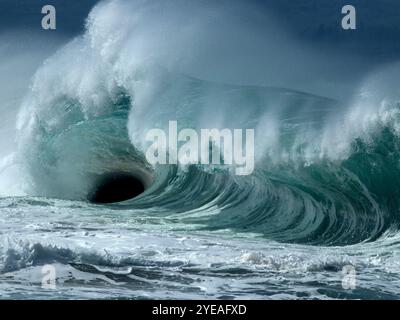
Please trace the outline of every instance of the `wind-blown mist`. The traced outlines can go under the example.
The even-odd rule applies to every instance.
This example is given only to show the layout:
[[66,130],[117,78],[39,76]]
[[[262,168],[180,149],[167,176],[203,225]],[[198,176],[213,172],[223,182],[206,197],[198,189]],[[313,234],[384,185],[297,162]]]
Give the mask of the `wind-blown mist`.
[[27,36],[20,32],[8,32],[0,35],[0,109],[2,121],[1,122],[0,133],[1,137],[0,142],[0,178],[0,195],[6,196],[19,194],[23,193],[23,177],[19,177],[17,164],[14,158],[16,150],[16,121],[19,110],[24,97],[28,91],[33,75],[46,58],[61,44],[63,40],[52,37],[43,38],[37,34]]

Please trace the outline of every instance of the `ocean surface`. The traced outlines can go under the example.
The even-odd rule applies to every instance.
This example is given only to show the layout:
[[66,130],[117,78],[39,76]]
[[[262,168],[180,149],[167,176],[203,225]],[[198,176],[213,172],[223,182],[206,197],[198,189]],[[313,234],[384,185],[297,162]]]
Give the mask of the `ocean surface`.
[[[351,99],[343,101],[286,88],[213,82],[184,74],[176,65],[191,54],[185,51],[179,56],[176,48],[195,48],[202,34],[196,20],[183,32],[178,24],[172,23],[170,11],[159,11],[157,7],[136,2],[133,15],[130,1],[105,1],[91,11],[85,31],[48,58],[36,72],[29,91],[21,93],[24,98],[17,117],[17,141],[14,152],[1,159],[0,235],[0,299],[397,299],[400,293],[400,184],[400,107],[397,90],[399,65],[395,64],[377,71],[361,83]],[[231,165],[149,165],[144,155],[147,147],[145,136],[149,129],[159,128],[167,130],[169,121],[177,121],[179,128],[255,129],[255,171],[249,176],[238,176]],[[114,203],[93,203],[92,198],[102,177],[132,175],[142,181],[145,191],[132,199]],[[44,265],[53,265],[56,277],[56,288],[42,287]],[[351,270],[354,282],[348,287],[346,270]]]

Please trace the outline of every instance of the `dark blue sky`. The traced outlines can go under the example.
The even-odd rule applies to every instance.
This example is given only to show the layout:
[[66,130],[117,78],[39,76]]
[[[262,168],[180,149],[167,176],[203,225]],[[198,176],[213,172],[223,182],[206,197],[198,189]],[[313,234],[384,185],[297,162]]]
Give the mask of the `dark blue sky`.
[[[303,41],[308,42],[334,50],[350,50],[357,53],[375,58],[389,59],[400,56],[400,1],[395,0],[265,0],[250,0],[260,11],[264,11],[276,17],[279,22],[293,34]],[[72,36],[82,31],[84,21],[89,11],[99,0],[0,0],[0,32],[11,30],[25,29],[34,32],[40,32],[41,7],[46,4],[54,4],[57,9],[57,32],[65,35]],[[353,4],[357,10],[357,31],[345,31],[340,28],[341,9],[344,4]]]
[[86,17],[90,10],[99,0],[21,0],[0,0],[0,31],[17,30],[22,29],[34,32],[40,31],[42,15],[41,14],[41,8],[45,5],[50,4],[55,6],[57,10],[57,32],[70,35],[75,35],[81,31]]
[[[286,24],[291,31],[304,40],[317,43],[341,50],[352,50],[365,55],[393,57],[400,55],[400,1],[394,0],[305,0],[285,0],[281,1],[271,0],[266,0],[262,2],[266,9],[274,12],[282,23]],[[349,4],[353,5],[357,11],[357,30],[353,31],[344,31],[340,26],[340,21],[342,17],[340,13],[343,6]]]

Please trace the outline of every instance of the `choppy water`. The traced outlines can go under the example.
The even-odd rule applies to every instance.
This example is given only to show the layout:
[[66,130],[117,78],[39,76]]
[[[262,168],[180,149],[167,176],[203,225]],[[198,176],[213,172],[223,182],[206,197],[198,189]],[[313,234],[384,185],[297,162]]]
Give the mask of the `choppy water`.
[[[250,233],[221,230],[213,232],[191,230],[185,223],[180,223],[181,213],[160,216],[160,210],[119,210],[69,201],[25,198],[21,199],[2,199],[1,204],[1,219],[2,245],[0,287],[2,298],[44,298],[48,299],[69,298],[172,298],[185,299],[228,298],[257,299],[334,298],[358,299],[363,298],[379,299],[396,298],[400,287],[398,278],[399,262],[398,252],[399,236],[385,237],[375,242],[344,247],[328,247],[278,243]],[[57,275],[57,290],[41,288],[43,264],[53,264]],[[357,273],[356,290],[346,290],[342,288],[342,268],[347,265],[355,266]]]

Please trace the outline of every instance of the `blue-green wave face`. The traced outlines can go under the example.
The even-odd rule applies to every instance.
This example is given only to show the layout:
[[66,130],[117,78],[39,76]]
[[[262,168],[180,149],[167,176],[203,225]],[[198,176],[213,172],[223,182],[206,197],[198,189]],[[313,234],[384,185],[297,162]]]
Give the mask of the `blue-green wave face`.
[[[104,104],[104,109],[93,114],[85,114],[86,106],[71,97],[63,96],[49,103],[48,108],[36,118],[28,138],[28,168],[32,178],[34,194],[66,199],[88,200],[96,187],[98,176],[125,173],[139,178],[145,185],[146,191],[136,198],[112,206],[124,210],[157,208],[156,216],[164,217],[172,212],[181,214],[179,222],[191,229],[208,230],[233,230],[258,234],[265,238],[285,242],[331,245],[345,245],[375,240],[398,224],[399,189],[395,178],[399,175],[397,132],[394,126],[397,121],[397,104],[385,107],[394,114],[385,122],[376,120],[366,137],[354,135],[340,145],[325,145],[339,137],[327,128],[335,121],[342,125],[343,119],[336,120],[333,113],[339,106],[332,100],[283,89],[223,85],[168,73],[164,70],[151,69],[160,76],[143,112],[137,110],[134,93],[122,86]],[[147,144],[144,140],[145,131],[153,127],[167,129],[168,121],[176,119],[182,128],[255,128],[256,164],[254,173],[247,176],[236,176],[228,165],[215,166],[199,165],[184,166],[168,165],[151,166],[144,156]]]
[[[203,79],[183,70],[182,65],[195,65],[198,55],[213,56],[214,45],[222,40],[218,36],[212,37],[215,27],[224,24],[215,33],[224,35],[236,19],[221,19],[199,5],[199,20],[194,18],[183,31],[179,22],[187,21],[184,8],[181,14],[163,0],[151,2],[115,0],[102,2],[90,12],[85,32],[63,47],[37,70],[18,117],[18,149],[13,160],[20,165],[19,175],[23,176],[25,197],[0,199],[0,233],[5,235],[0,248],[0,292],[9,292],[2,287],[3,281],[25,281],[30,271],[40,273],[39,267],[48,263],[56,265],[65,284],[59,291],[60,297],[165,298],[257,298],[269,296],[280,298],[387,298],[398,297],[398,260],[400,209],[400,96],[397,89],[399,66],[395,64],[373,73],[356,89],[353,97],[342,101],[285,88],[216,82],[211,77]],[[150,164],[145,155],[152,142],[145,140],[149,130],[157,128],[168,132],[169,121],[176,121],[179,129],[254,129],[254,172],[241,176],[235,174],[235,165],[177,164]],[[359,290],[347,291],[340,286],[342,268],[350,265],[357,269]],[[196,67],[211,75],[212,58]],[[19,297],[27,292],[23,284],[9,295]],[[278,55],[269,62],[276,70],[280,68]],[[301,48],[292,52],[296,57],[309,54]],[[211,37],[208,52],[200,43]],[[224,17],[223,8],[217,5],[214,11]],[[292,44],[286,44],[284,54],[291,50]],[[49,293],[40,291],[39,297],[48,297]]]

